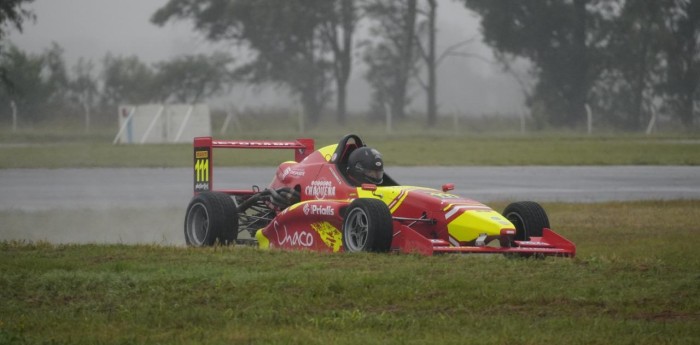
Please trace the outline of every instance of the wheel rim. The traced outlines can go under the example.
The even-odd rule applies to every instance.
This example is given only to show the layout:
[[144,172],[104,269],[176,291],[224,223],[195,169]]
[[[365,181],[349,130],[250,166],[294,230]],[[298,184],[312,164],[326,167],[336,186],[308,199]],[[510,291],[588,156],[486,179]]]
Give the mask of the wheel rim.
[[[518,231],[522,233],[522,240],[528,240],[529,238],[527,230],[523,219],[520,214],[515,212],[512,212],[508,214],[507,213],[506,218],[516,227],[516,231]],[[517,233],[515,238],[519,237]]]
[[367,242],[369,224],[368,223],[368,218],[364,210],[357,208],[349,213],[346,219],[345,226],[345,231],[347,249],[352,252],[363,250]]
[[192,206],[188,214],[187,235],[190,241],[194,245],[203,245],[209,230],[209,217],[205,206],[201,203],[197,203]]

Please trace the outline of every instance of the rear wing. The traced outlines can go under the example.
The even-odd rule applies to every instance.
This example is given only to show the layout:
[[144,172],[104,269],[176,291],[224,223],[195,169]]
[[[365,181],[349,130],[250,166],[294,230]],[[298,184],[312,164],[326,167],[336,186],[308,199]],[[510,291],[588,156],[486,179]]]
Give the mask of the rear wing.
[[294,149],[294,161],[300,162],[314,151],[314,140],[306,138],[289,141],[246,140],[215,140],[211,137],[195,137],[193,141],[194,155],[194,194],[213,190],[213,148],[257,149]]

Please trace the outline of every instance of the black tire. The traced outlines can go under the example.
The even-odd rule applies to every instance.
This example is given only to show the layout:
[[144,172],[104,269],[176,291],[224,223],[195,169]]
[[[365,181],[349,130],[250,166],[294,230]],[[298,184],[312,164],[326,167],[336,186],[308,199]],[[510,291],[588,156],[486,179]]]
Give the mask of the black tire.
[[531,237],[541,237],[543,232],[543,228],[550,228],[550,225],[548,217],[542,206],[535,202],[529,201],[522,201],[520,202],[515,202],[510,204],[504,209],[503,214],[516,228],[515,240],[524,241],[530,240]]
[[187,245],[200,247],[207,246],[212,246],[217,243],[225,245],[229,245],[235,243],[238,233],[238,216],[235,204],[232,199],[228,194],[217,192],[204,192],[194,196],[187,208],[184,226],[185,238]]
[[355,199],[346,210],[343,225],[343,234],[342,239],[344,248],[346,252],[389,252],[393,236],[393,221],[390,211],[385,203],[376,199],[366,199]]

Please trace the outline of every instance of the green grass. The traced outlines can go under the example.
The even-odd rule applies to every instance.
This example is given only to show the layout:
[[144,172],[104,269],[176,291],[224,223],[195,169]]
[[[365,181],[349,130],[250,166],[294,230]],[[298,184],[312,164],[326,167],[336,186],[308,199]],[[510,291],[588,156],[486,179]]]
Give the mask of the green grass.
[[[302,251],[265,251],[249,248],[192,248],[151,245],[54,245],[43,242],[1,242],[0,250],[0,343],[93,344],[260,344],[347,344],[370,343],[382,344],[467,343],[502,344],[691,344],[700,342],[700,226],[700,201],[675,201],[590,204],[544,204],[556,229],[579,246],[576,259],[508,260],[500,256],[443,256],[322,254]],[[2,219],[12,221],[5,213]]]
[[[700,165],[700,135],[692,132],[666,132],[648,136],[640,134],[620,134],[602,131],[590,136],[574,130],[554,132],[550,130],[520,133],[519,120],[502,117],[463,118],[456,125],[451,118],[442,118],[434,128],[425,129],[422,120],[410,119],[396,123],[393,134],[387,135],[384,127],[364,117],[352,117],[345,126],[341,126],[328,119],[300,134],[295,119],[287,114],[249,114],[240,118],[241,128],[232,128],[226,135],[217,131],[224,119],[218,113],[212,117],[215,139],[290,140],[301,136],[316,139],[316,148],[336,143],[344,134],[357,133],[369,144],[383,152],[386,163],[393,166],[430,165],[456,166],[479,165]],[[71,168],[94,167],[189,167],[192,163],[192,144],[126,145],[111,145],[117,130],[116,125],[96,125],[87,133],[79,124],[57,123],[22,127],[14,133],[9,126],[0,126],[0,168]],[[215,152],[217,166],[273,166],[282,161],[292,159],[293,155],[290,151],[264,150],[228,150],[220,149]]]
[[[593,137],[570,135],[514,136],[436,136],[431,134],[401,135],[388,136],[358,132],[368,145],[375,147],[383,153],[386,163],[393,166],[430,165],[456,166],[471,165],[700,165],[700,141],[691,137],[657,137],[627,136],[617,137],[597,136]],[[91,137],[84,140],[79,138],[72,141],[65,139],[48,142],[40,140],[30,141],[0,141],[0,168],[160,167],[189,167],[192,163],[192,147],[188,144],[128,145],[112,145],[110,140],[97,140]],[[293,158],[292,152],[275,150],[231,150],[219,149],[215,151],[216,166],[274,166],[279,162]],[[292,139],[300,136],[293,133],[282,135],[267,135],[257,134],[224,136],[221,138],[254,139]],[[343,134],[310,134],[304,135],[316,139],[316,148],[336,143]]]

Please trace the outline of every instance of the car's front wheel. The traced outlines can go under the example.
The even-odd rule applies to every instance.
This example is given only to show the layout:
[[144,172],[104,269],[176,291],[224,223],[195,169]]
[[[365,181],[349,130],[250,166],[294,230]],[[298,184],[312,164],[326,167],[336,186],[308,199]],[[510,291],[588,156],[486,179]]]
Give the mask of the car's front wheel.
[[393,222],[391,214],[386,204],[380,200],[374,199],[355,199],[349,206],[346,211],[343,226],[343,236],[342,238],[345,251],[350,252],[386,252],[390,249],[393,236]]
[[194,246],[211,246],[217,243],[227,245],[232,244],[236,241],[238,233],[238,216],[235,205],[232,199],[228,194],[217,192],[204,192],[193,197],[187,209],[184,227],[185,238],[187,245]]
[[550,228],[550,225],[548,217],[542,206],[535,202],[531,201],[523,201],[519,202],[515,202],[508,205],[503,212],[504,217],[510,221],[515,226],[516,230],[515,240],[524,241],[528,241],[532,237],[541,237],[544,228]]

